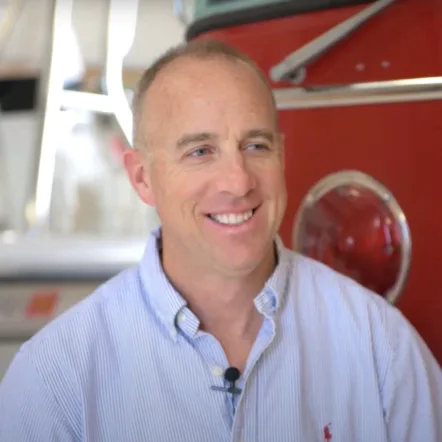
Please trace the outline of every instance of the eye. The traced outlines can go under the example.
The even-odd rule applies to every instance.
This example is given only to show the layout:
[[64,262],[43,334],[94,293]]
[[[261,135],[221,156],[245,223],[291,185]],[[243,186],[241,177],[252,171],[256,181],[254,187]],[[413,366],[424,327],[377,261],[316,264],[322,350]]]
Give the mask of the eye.
[[197,147],[199,148],[195,149],[189,153],[189,156],[194,157],[201,157],[209,153],[210,153],[210,147],[206,146],[201,146],[203,147]]
[[246,147],[247,150],[257,150],[261,151],[264,150],[268,150],[268,146],[264,144],[258,143],[251,143],[253,144],[248,144]]

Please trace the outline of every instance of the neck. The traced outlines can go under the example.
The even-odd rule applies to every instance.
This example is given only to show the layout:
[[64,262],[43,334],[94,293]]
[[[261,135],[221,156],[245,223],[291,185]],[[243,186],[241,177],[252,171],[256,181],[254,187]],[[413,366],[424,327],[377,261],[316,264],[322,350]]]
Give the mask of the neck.
[[211,271],[202,265],[192,265],[188,256],[180,256],[176,249],[170,250],[168,242],[163,240],[163,246],[162,261],[164,270],[169,279],[176,289],[186,300],[190,309],[198,318],[203,329],[215,335],[222,334],[225,329],[235,336],[245,337],[256,332],[257,324],[260,324],[261,316],[254,306],[254,299],[262,289],[273,271],[276,264],[274,247],[269,248],[269,252],[255,270],[245,274],[233,276]]

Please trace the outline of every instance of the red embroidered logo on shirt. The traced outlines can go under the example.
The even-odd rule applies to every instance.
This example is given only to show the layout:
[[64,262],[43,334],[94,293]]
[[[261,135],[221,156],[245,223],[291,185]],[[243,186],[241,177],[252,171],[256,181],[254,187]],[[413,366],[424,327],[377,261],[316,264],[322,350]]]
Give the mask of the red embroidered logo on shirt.
[[326,426],[325,426],[323,430],[324,434],[324,441],[327,442],[331,441],[332,440],[331,427],[331,423]]

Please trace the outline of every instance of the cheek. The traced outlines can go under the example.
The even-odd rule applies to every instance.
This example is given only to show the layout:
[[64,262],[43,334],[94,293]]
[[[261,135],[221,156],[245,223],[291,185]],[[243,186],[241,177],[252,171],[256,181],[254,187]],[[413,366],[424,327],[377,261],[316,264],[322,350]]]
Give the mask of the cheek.
[[254,172],[258,178],[259,186],[262,192],[268,195],[273,196],[277,193],[281,192],[281,189],[285,187],[285,179],[283,165],[281,162],[275,159],[272,163],[268,163]]
[[200,200],[203,194],[204,184],[204,179],[195,171],[185,169],[181,166],[177,166],[169,165],[170,166],[158,168],[152,176],[152,190],[155,197],[156,203],[159,208],[164,211],[174,211],[179,207],[194,207],[196,203]]

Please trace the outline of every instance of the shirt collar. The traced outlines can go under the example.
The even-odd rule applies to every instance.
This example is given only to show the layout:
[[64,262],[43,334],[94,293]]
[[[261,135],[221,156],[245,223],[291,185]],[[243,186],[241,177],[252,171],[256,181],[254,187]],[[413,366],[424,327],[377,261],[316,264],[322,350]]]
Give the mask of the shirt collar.
[[275,242],[275,251],[277,255],[277,264],[272,274],[267,281],[263,289],[254,300],[256,308],[265,316],[274,317],[280,309],[287,291],[287,286],[289,278],[291,255],[289,251],[285,247],[280,237],[276,235]]
[[[161,227],[152,231],[146,247],[144,255],[139,266],[141,280],[145,294],[156,316],[164,326],[172,339],[176,339],[178,331],[177,318],[180,312],[186,310],[187,302],[174,288],[163,271],[161,260]],[[278,312],[286,292],[289,273],[290,254],[283,244],[281,239],[277,235],[275,243],[278,262],[273,273],[265,284],[264,288],[256,297],[254,301],[257,310],[265,316],[272,317]],[[191,334],[195,334],[199,325],[196,320]]]
[[149,302],[151,305],[156,316],[166,328],[171,338],[176,339],[177,332],[176,321],[177,315],[187,304],[186,300],[177,292],[168,279],[163,270],[161,259],[161,227],[153,230],[148,241],[145,252],[140,264],[140,275],[144,290]]

